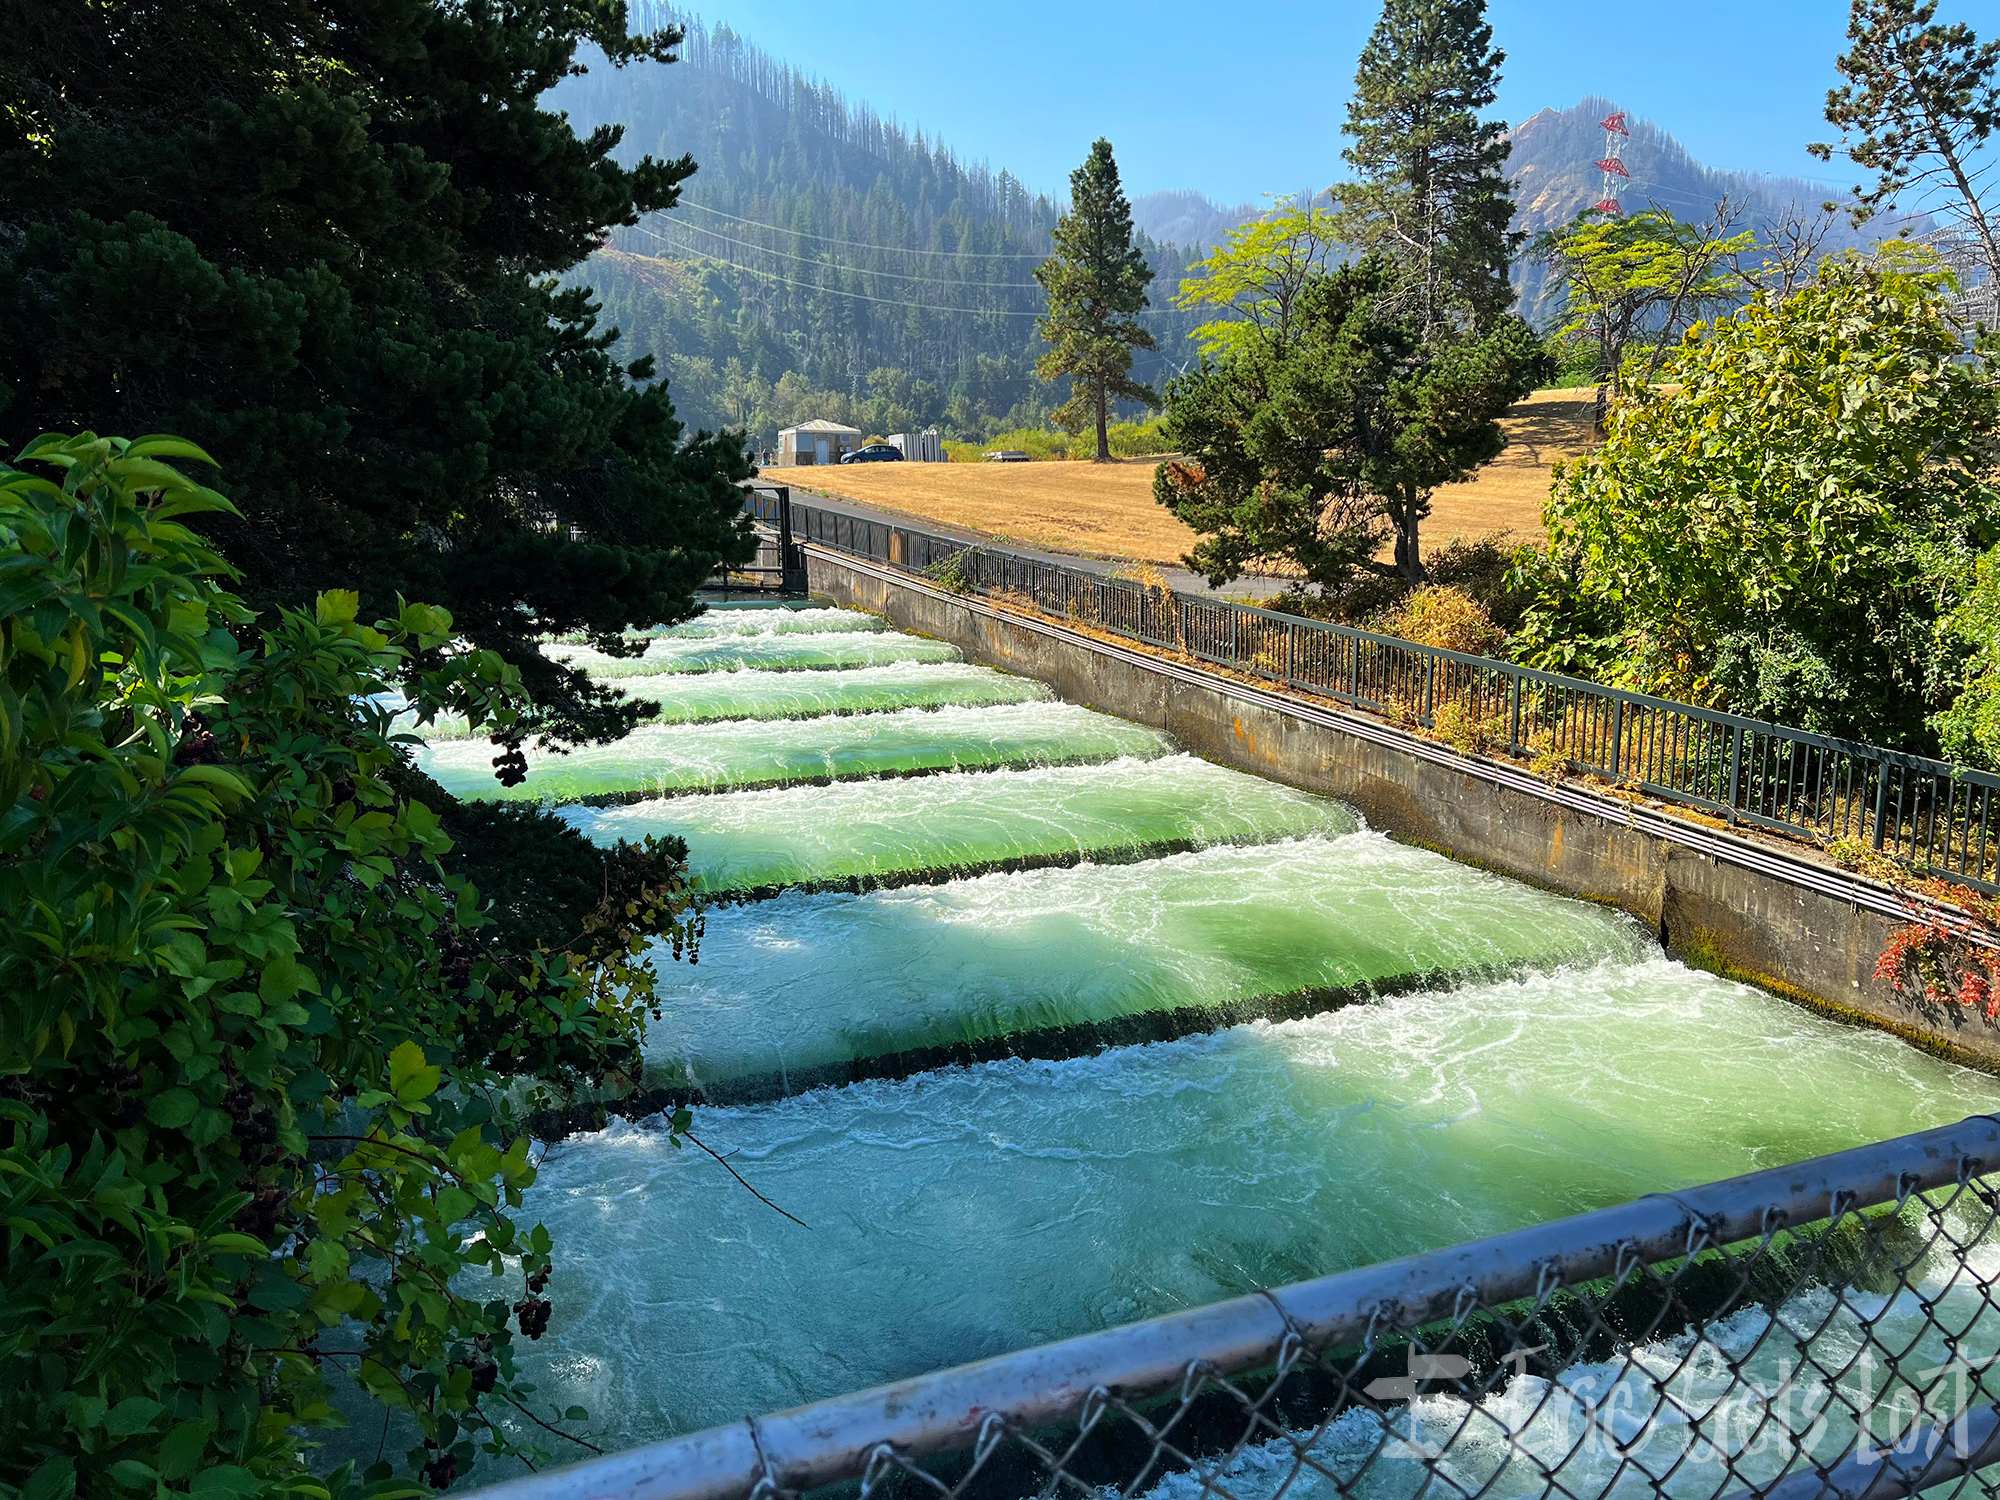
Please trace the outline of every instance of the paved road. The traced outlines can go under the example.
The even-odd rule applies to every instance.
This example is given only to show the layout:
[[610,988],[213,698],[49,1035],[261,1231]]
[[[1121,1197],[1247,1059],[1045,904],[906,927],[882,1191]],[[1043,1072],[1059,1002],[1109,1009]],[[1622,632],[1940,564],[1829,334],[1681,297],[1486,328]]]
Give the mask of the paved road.
[[[791,488],[796,501],[826,510],[868,519],[905,523],[927,531],[969,543],[996,546],[1019,555],[1095,573],[1108,574],[1130,565],[1120,560],[1040,550],[986,534],[897,511],[826,496],[793,484]],[[1261,576],[1247,576],[1214,590],[1203,577],[1181,568],[1164,568],[1159,570],[1177,592],[1259,601],[1283,590],[1288,580]],[[760,483],[773,484],[785,481],[760,478]]]

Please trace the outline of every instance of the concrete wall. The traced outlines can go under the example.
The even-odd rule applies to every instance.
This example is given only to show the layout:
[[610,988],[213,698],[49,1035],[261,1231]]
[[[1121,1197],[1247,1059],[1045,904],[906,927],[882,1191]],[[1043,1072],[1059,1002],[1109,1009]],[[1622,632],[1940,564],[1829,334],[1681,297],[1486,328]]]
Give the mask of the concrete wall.
[[1692,849],[1632,823],[1621,802],[1585,811],[1482,773],[1479,761],[1374,741],[1381,738],[1297,715],[1218,675],[1187,676],[1072,632],[1035,627],[970,601],[879,574],[811,549],[809,586],[841,603],[882,614],[898,627],[949,641],[971,660],[1040,679],[1069,701],[1161,729],[1203,758],[1352,803],[1390,836],[1553,890],[1618,906],[1656,930],[1672,956],[1762,987],[1835,1018],[1888,1029],[1922,1048],[2000,1073],[2000,1026],[1957,1004],[1911,1005],[1873,977],[1874,963],[1896,922],[1881,912],[1773,874],[1769,856],[1745,863]]

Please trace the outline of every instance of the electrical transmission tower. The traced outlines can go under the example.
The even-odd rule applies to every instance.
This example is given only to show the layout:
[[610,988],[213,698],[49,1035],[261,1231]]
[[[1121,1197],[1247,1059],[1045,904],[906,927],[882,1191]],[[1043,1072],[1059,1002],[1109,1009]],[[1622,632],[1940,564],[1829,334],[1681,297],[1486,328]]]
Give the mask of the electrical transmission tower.
[[1963,223],[1948,223],[1913,236],[1917,243],[1927,246],[1953,274],[1958,286],[1954,301],[1956,314],[1969,326],[1983,324],[1989,328],[2000,327],[2000,279],[1995,278],[1988,266],[1979,243]]
[[1611,113],[1601,123],[1606,132],[1605,156],[1594,163],[1604,174],[1600,201],[1593,206],[1597,211],[1610,215],[1622,214],[1618,194],[1623,190],[1622,184],[1629,181],[1629,174],[1622,160],[1623,143],[1630,135],[1626,122],[1626,112],[1619,110]]

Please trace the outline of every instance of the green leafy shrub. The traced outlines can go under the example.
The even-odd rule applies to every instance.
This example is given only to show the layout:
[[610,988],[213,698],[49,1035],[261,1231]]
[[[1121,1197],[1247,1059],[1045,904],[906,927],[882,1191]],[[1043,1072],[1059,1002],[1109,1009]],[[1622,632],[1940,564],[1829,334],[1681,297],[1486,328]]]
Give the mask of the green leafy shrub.
[[228,568],[182,520],[231,506],[165,462],[206,458],[178,439],[101,439],[39,438],[0,479],[0,1038],[0,1212],[8,1228],[0,1308],[0,1493],[40,1500],[179,1492],[201,1495],[419,1493],[385,1466],[314,1479],[311,1430],[336,1425],[332,1371],[419,1432],[406,1469],[439,1488],[510,1445],[497,1416],[529,1404],[515,1377],[512,1340],[547,1324],[550,1237],[513,1216],[535,1174],[512,1100],[516,1079],[616,1088],[634,1066],[653,974],[640,957],[648,930],[687,931],[682,867],[658,847],[613,851],[597,901],[575,930],[522,951],[502,943],[474,888],[439,864],[452,848],[435,810],[412,794],[382,695],[397,682],[424,714],[449,711],[504,732],[522,709],[519,677],[491,651],[453,650],[451,617],[418,603],[369,628],[343,591],[259,625],[222,583]]
[[1955,699],[1930,721],[1945,754],[1963,762],[1990,768],[2000,766],[2000,547],[1978,558],[1970,584],[1954,610],[1940,623],[1946,637],[1972,649],[1963,669]]
[[973,572],[980,550],[972,547],[962,547],[932,563],[921,575],[949,592],[957,594],[967,594],[974,590]]
[[1558,467],[1545,515],[1551,551],[1531,569],[1543,592],[1521,629],[1517,655],[1531,664],[1834,734],[1927,749],[1926,716],[1942,708],[1964,648],[1936,627],[1958,600],[1978,552],[2000,538],[2000,491],[1993,479],[2000,420],[1991,335],[1967,349],[1949,297],[1949,276],[1920,257],[1894,249],[1877,258],[1829,261],[1811,282],[1781,299],[1760,292],[1736,314],[1691,331],[1661,369],[1659,389],[1632,388],[1613,410],[1604,447]]

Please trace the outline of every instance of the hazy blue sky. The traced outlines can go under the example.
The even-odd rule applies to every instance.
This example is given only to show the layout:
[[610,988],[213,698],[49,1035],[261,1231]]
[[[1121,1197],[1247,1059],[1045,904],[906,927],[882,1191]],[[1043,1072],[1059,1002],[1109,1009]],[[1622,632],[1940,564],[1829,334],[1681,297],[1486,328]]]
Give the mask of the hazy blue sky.
[[[1226,203],[1324,185],[1339,176],[1340,133],[1358,51],[1377,14],[1377,3],[1252,0],[1107,5],[1091,0],[1011,0],[1006,5],[919,0],[683,0],[710,22],[725,21],[776,56],[827,78],[851,96],[945,138],[962,156],[1013,170],[1036,189],[1061,189],[1097,134],[1113,139],[1130,192],[1192,187]],[[1803,147],[1826,130],[1820,111],[1844,37],[1847,7],[1843,0],[1659,0],[1588,4],[1578,0],[1490,0],[1490,20],[1508,57],[1499,110],[1510,123],[1596,92],[1661,123],[1709,166],[1826,177]],[[1990,0],[1944,0],[1940,12],[1990,31]]]

